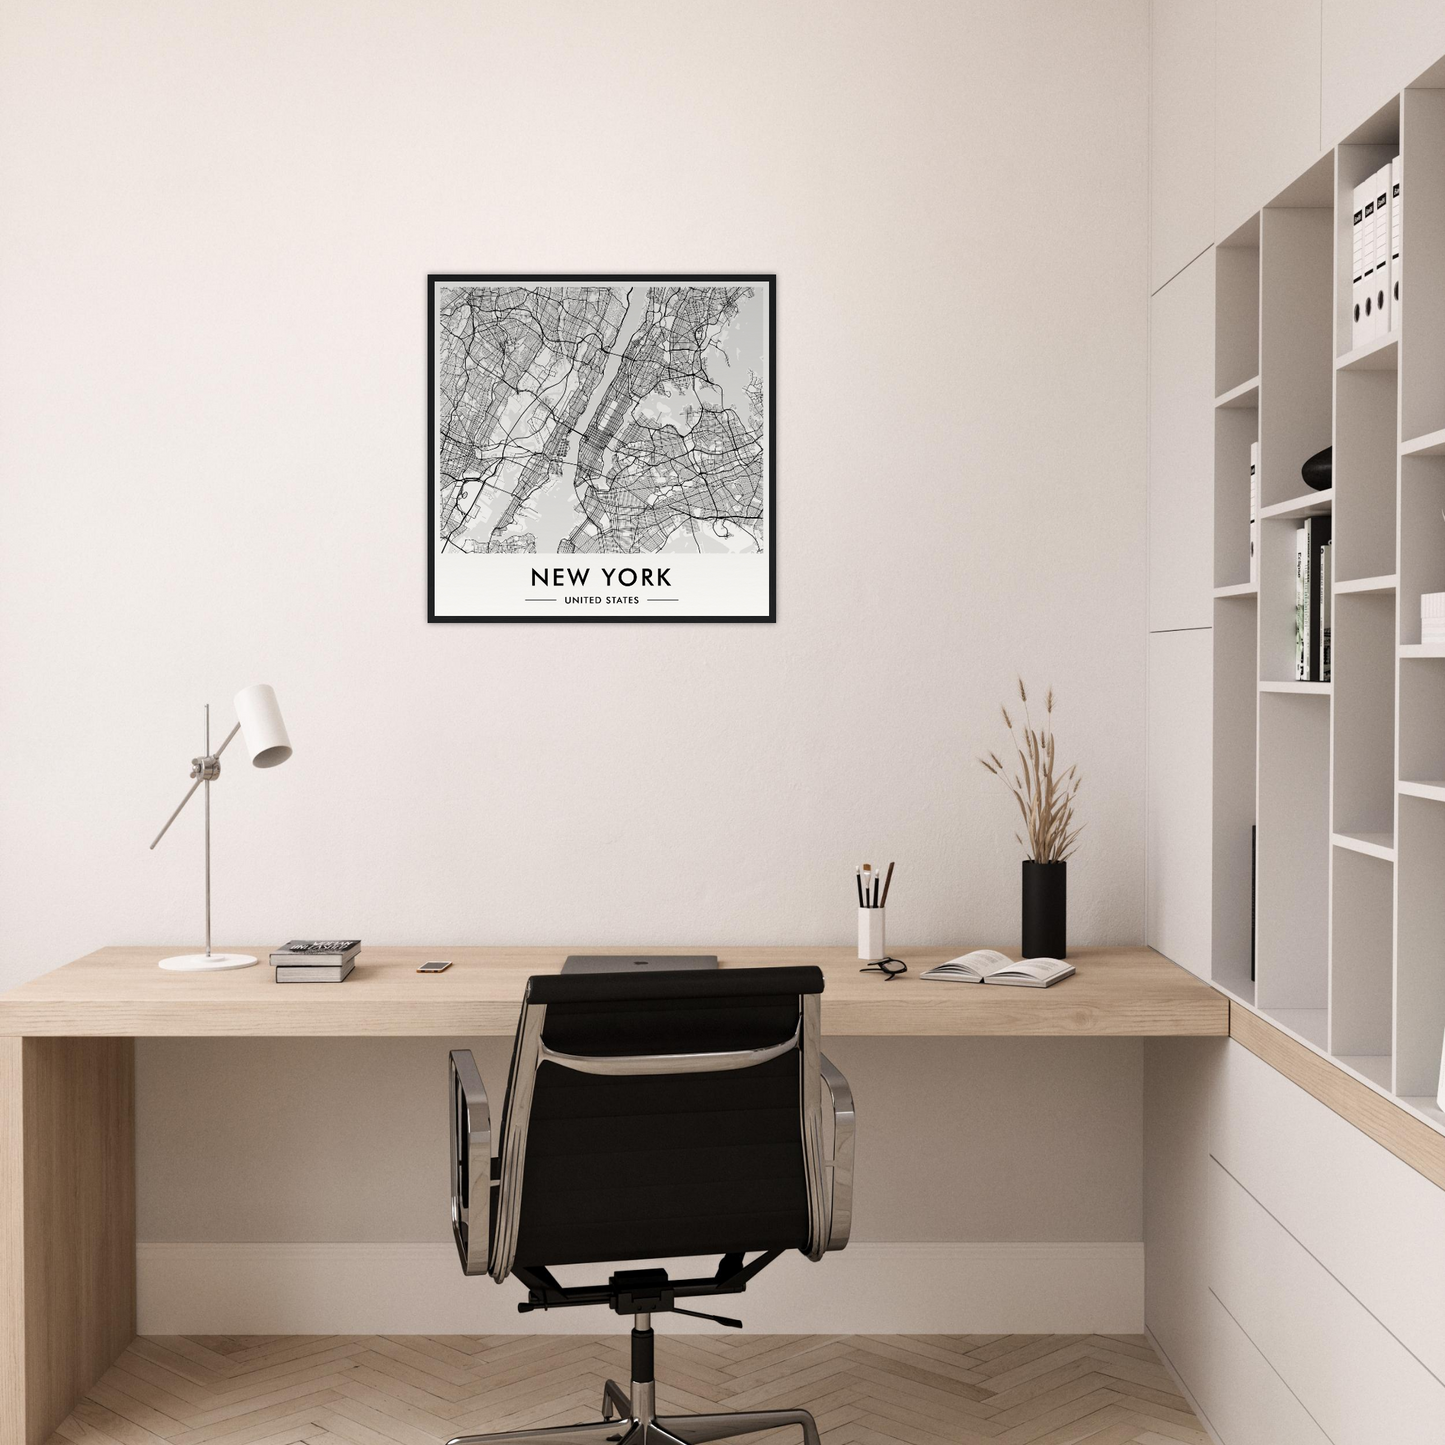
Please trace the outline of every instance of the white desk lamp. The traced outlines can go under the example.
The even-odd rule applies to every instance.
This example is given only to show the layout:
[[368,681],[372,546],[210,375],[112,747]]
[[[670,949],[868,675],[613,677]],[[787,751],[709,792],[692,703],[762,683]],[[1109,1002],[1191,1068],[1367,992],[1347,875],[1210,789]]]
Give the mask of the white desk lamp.
[[214,755],[210,751],[209,704],[205,705],[205,745],[203,755],[192,759],[193,784],[151,844],[153,850],[198,788],[204,785],[205,817],[205,953],[169,957],[159,961],[160,968],[175,971],[213,971],[251,966],[258,962],[255,956],[211,952],[210,805],[210,784],[220,776],[220,757],[239,730],[254,767],[271,768],[289,759],[293,752],[272,686],[264,684],[249,686],[234,695],[237,722]]

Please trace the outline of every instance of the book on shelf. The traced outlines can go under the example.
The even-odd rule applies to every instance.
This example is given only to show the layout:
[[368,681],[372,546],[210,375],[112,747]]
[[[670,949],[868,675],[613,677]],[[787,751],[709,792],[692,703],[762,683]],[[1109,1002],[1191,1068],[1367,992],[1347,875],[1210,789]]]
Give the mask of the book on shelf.
[[354,957],[340,963],[326,963],[280,964],[274,968],[274,981],[278,983],[338,983],[344,981],[355,967]]
[[1294,676],[1297,681],[1309,680],[1308,598],[1309,594],[1308,573],[1308,549],[1306,528],[1302,525],[1296,529],[1295,542],[1294,639]]
[[1251,585],[1258,585],[1258,516],[1259,508],[1258,441],[1254,440],[1250,446],[1249,478],[1250,490],[1249,531],[1249,580]]
[[1325,667],[1324,628],[1331,612],[1324,599],[1326,587],[1322,554],[1331,537],[1331,517],[1324,515],[1307,517],[1296,531],[1295,624],[1295,679],[1299,681],[1329,681]]
[[1318,597],[1319,629],[1319,680],[1325,682],[1332,681],[1332,541],[1327,537],[1320,550]]
[[1071,964],[1059,959],[1043,957],[1016,961],[995,950],[982,949],[954,958],[925,971],[920,977],[925,980],[991,984],[1040,988],[1047,987],[1073,974],[1075,970]]

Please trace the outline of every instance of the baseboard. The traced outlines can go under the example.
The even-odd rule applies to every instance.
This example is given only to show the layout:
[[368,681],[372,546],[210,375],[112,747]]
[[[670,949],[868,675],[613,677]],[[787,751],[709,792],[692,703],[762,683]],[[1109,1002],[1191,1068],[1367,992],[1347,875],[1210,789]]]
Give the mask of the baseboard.
[[[779,1260],[741,1295],[718,1299],[717,1310],[741,1317],[750,1333],[1137,1333],[1143,1330],[1143,1244],[1129,1243],[858,1243],[815,1264],[794,1253]],[[517,1314],[521,1286],[463,1277],[450,1244],[255,1244],[145,1243],[137,1245],[139,1330],[143,1334],[445,1334],[598,1333],[613,1327],[595,1308]],[[666,1328],[711,1330],[717,1326],[672,1316]]]

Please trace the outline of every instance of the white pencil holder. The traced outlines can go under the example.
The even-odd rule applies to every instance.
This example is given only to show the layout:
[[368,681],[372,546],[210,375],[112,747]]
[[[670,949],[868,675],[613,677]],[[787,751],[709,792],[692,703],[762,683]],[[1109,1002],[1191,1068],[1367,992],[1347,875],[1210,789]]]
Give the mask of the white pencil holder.
[[862,961],[873,962],[887,957],[885,937],[885,908],[858,908],[858,956]]

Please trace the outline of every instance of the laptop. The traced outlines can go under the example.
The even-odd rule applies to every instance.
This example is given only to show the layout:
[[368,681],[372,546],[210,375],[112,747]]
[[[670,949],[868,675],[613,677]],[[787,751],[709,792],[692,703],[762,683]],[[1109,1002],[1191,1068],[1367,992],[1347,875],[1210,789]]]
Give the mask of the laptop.
[[718,967],[717,955],[672,955],[625,953],[606,955],[568,955],[561,970],[565,974],[583,974],[650,971],[661,972],[713,969]]

